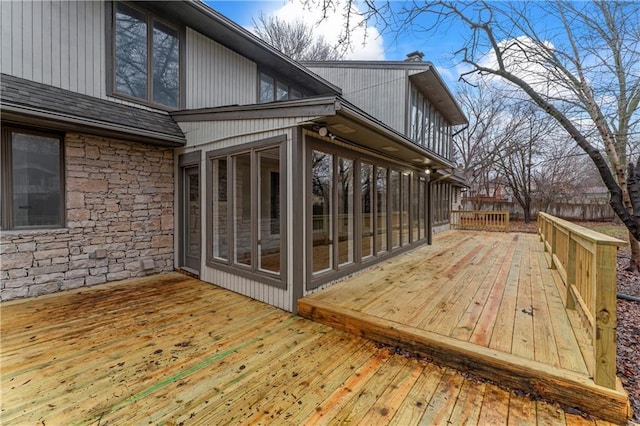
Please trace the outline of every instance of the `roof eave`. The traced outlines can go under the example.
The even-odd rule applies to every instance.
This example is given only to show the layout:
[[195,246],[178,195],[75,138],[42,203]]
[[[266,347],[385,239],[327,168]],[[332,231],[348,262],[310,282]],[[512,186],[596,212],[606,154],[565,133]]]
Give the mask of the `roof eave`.
[[36,125],[54,130],[75,131],[82,133],[87,133],[133,141],[171,147],[181,147],[186,145],[186,139],[182,137],[114,123],[75,116],[3,101],[1,108],[2,122],[13,122],[19,124]]

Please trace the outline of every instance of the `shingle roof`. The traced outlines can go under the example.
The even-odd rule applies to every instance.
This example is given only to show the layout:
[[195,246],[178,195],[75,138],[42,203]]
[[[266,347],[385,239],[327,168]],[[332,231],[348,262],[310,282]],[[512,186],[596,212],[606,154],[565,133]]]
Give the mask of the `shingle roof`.
[[168,113],[151,111],[106,100],[78,93],[4,74],[0,74],[0,96],[3,112],[13,106],[28,115],[30,110],[51,113],[58,116],[63,121],[67,118],[73,118],[104,129],[111,125],[121,133],[148,134],[157,139],[166,139],[174,143],[185,142],[185,137],[179,126]]

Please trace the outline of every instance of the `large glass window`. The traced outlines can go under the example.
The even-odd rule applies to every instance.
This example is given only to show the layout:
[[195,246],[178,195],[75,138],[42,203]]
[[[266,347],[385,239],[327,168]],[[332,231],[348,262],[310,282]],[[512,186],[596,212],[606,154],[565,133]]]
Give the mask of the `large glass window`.
[[233,224],[234,248],[233,259],[236,264],[246,265],[250,266],[252,264],[251,253],[252,246],[251,183],[251,157],[249,153],[233,156],[233,201]]
[[2,225],[3,229],[20,228],[35,228],[60,227],[64,225],[63,158],[63,146],[61,138],[57,136],[9,129],[5,128],[2,133],[2,179],[5,183],[2,187]]
[[228,237],[227,194],[228,190],[227,183],[227,158],[212,159],[212,195],[213,204],[211,208],[213,219],[212,235],[213,257],[219,259],[224,260],[228,259]]
[[410,205],[410,174],[401,174],[401,183],[402,187],[401,196],[402,197],[401,208],[402,213],[401,216],[401,244],[405,245],[409,243],[410,227],[409,219]]
[[374,240],[374,220],[373,216],[375,183],[373,173],[373,164],[363,163],[361,165],[361,177],[362,217],[362,257],[365,258],[372,256],[374,252],[373,248]]
[[376,244],[376,254],[388,250],[387,217],[388,208],[387,187],[387,169],[382,167],[376,167]]
[[391,248],[395,248],[400,246],[401,220],[401,195],[400,174],[397,170],[392,170],[390,180],[391,210]]
[[420,189],[418,183],[420,179],[416,177],[412,182],[412,196],[413,198],[411,203],[412,207],[411,227],[412,231],[412,241],[416,241],[420,239],[419,209],[420,201]]
[[174,108],[179,107],[180,80],[179,53],[179,38],[178,31],[158,21],[150,14],[121,3],[116,3],[115,11],[114,60],[114,92]]
[[283,222],[285,212],[282,208],[283,193],[281,147],[270,142],[265,144],[255,143],[247,148],[237,147],[243,151],[220,155],[213,152],[208,154],[209,196],[209,210],[207,214],[210,232],[210,247],[207,260],[209,265],[226,265],[235,269],[253,273],[270,283],[275,278],[281,277],[284,254]]
[[312,155],[312,242],[313,249],[312,258],[313,267],[312,272],[317,273],[333,269],[333,225],[332,221],[333,191],[333,155],[318,151],[314,151]]
[[353,199],[354,195],[353,178],[353,161],[342,158],[338,158],[337,193],[338,203],[337,201],[338,211],[338,264],[343,265],[353,263],[354,257],[354,222]]
[[260,270],[279,273],[281,268],[280,261],[281,244],[280,231],[281,216],[280,211],[280,170],[279,147],[257,152],[258,160],[259,179],[258,232],[259,237],[258,244],[258,258]]

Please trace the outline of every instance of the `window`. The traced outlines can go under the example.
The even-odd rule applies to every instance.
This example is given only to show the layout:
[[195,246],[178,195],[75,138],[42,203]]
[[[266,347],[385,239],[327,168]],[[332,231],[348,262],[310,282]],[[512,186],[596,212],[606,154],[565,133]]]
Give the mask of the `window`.
[[144,100],[148,102],[174,108],[179,108],[180,88],[180,38],[177,30],[159,21],[152,15],[121,3],[116,3],[114,25],[114,77],[113,92],[117,94]]
[[63,146],[62,137],[57,135],[7,128],[2,129],[2,156],[1,160],[2,176],[2,229],[47,228],[64,226],[64,199]]
[[284,264],[284,249],[285,239],[282,231],[286,229],[283,204],[283,163],[281,159],[282,144],[274,145],[272,138],[219,154],[215,152],[208,153],[208,179],[211,190],[208,199],[209,210],[208,217],[209,223],[208,262],[210,266],[233,269],[234,272],[249,274],[254,278],[272,284],[281,285],[284,280],[281,269]]
[[363,259],[373,255],[374,233],[374,224],[373,215],[375,183],[374,185],[373,164],[362,163],[360,175],[361,179],[361,195],[362,217],[361,221],[362,225],[362,255]]
[[292,99],[298,99],[303,97],[302,93],[298,90],[290,86],[285,82],[277,80],[268,74],[260,73],[259,90],[259,103],[266,103],[276,101],[282,101]]
[[313,273],[319,273],[333,269],[333,232],[332,220],[333,216],[332,212],[333,200],[333,155],[318,151],[314,151],[312,155],[312,227]]

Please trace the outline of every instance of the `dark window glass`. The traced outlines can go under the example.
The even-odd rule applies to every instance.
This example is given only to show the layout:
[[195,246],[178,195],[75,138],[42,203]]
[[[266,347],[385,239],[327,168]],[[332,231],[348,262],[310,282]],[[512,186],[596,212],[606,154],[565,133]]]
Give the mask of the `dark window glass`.
[[361,163],[361,183],[362,205],[362,257],[365,258],[373,255],[374,228],[373,215],[373,207],[375,186],[373,174],[373,165],[364,163]]
[[288,97],[289,90],[287,85],[283,83],[279,82],[277,84],[277,98],[275,98],[279,101],[282,100],[288,100],[289,96]]
[[409,191],[410,187],[409,181],[411,176],[407,174],[402,174],[401,177],[402,192],[401,211],[401,230],[402,228],[401,237],[401,242],[403,246],[409,243],[409,235],[410,231],[409,226],[409,217],[410,195]]
[[400,239],[401,209],[400,186],[400,172],[393,170],[391,172],[390,184],[391,208],[392,230],[391,248],[395,248],[400,246]]
[[224,260],[228,260],[228,218],[227,211],[228,207],[227,194],[227,159],[212,159],[212,169],[213,173],[212,182],[213,204],[212,208],[213,222],[213,236],[212,240],[213,248],[213,256],[218,259]]
[[119,2],[116,7],[115,42],[115,69],[116,92],[140,98],[147,98],[147,71],[148,67],[147,60],[148,56],[147,51],[148,46],[147,39],[147,25],[145,15]]
[[380,167],[376,167],[376,217],[376,254],[387,250],[388,246],[387,229],[387,214],[388,210],[387,193],[387,169]]
[[353,171],[353,161],[341,158],[338,158],[337,195],[338,200],[337,204],[338,210],[338,261],[339,265],[353,263],[354,259],[354,217],[353,202],[354,194]]
[[158,22],[155,21],[153,35],[153,101],[167,106],[178,107],[179,85],[179,54],[178,35],[176,31]]
[[274,100],[274,96],[275,82],[273,78],[265,74],[260,74],[260,103],[272,102]]
[[258,207],[258,232],[259,236],[258,245],[258,255],[259,269],[264,271],[278,273],[280,272],[281,247],[280,224],[281,217],[280,212],[280,149],[277,147],[257,152],[259,180]]
[[235,264],[252,265],[251,252],[252,245],[251,200],[251,162],[250,153],[233,156],[234,173],[233,188],[234,193],[233,198],[233,210],[234,260]]
[[10,147],[12,159],[9,172],[11,177],[11,208],[13,227],[40,227],[63,226],[62,204],[63,198],[61,160],[62,150],[60,138],[16,132],[11,132],[11,140]]
[[114,92],[175,108],[179,106],[180,81],[179,52],[179,36],[176,30],[166,25],[151,19],[150,15],[121,3],[117,3],[115,11],[115,75]]
[[312,271],[316,273],[332,269],[333,267],[333,249],[332,230],[333,224],[332,220],[333,174],[333,156],[330,154],[314,150],[312,160],[312,221],[313,249],[312,258],[313,266]]

